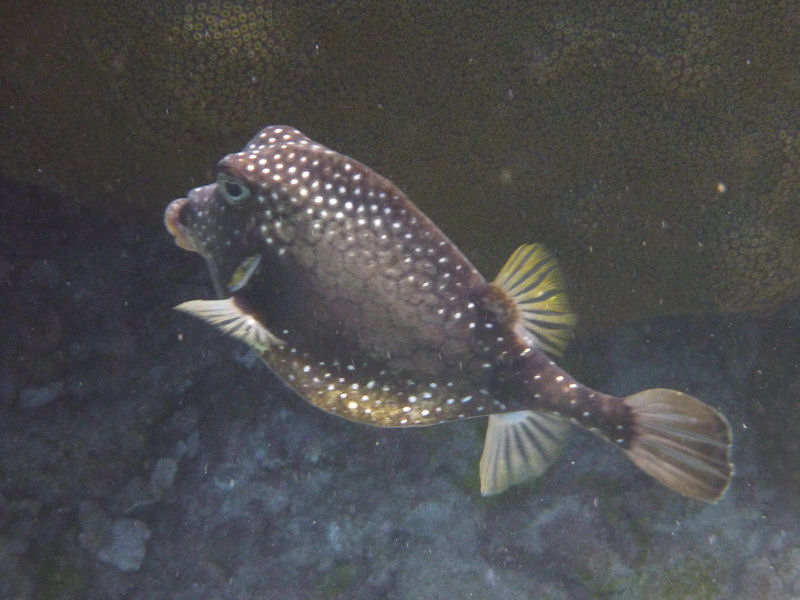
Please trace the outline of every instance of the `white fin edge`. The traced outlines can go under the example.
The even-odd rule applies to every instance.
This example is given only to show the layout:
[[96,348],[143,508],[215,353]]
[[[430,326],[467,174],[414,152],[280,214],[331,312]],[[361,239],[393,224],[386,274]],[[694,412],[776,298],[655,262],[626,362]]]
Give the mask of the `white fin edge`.
[[734,469],[731,460],[732,432],[726,418],[718,411],[693,397],[674,390],[657,388],[643,391],[624,398],[624,403],[632,410],[634,435],[629,448],[624,451],[636,465],[648,474],[671,489],[688,497],[712,503],[723,497],[731,481]]
[[532,478],[541,476],[557,457],[564,443],[569,425],[564,419],[554,415],[529,411],[489,415],[484,447],[480,462],[479,469],[482,496],[487,496],[501,493],[511,486]]
[[274,335],[253,316],[245,312],[236,302],[235,296],[226,299],[214,300],[194,300],[185,302],[175,307],[176,310],[189,314],[206,322],[217,328],[226,334],[246,343],[260,354],[274,345],[281,345],[285,343]]

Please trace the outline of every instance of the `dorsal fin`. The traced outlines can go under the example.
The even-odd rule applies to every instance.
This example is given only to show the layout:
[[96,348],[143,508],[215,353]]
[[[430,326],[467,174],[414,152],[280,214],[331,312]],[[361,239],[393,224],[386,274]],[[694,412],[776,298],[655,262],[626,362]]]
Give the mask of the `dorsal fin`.
[[543,246],[538,244],[526,244],[519,247],[506,262],[493,282],[502,288],[513,301],[519,312],[519,323],[528,335],[532,336],[539,347],[553,357],[562,354],[573,333],[576,317],[570,310],[563,280],[557,262]]

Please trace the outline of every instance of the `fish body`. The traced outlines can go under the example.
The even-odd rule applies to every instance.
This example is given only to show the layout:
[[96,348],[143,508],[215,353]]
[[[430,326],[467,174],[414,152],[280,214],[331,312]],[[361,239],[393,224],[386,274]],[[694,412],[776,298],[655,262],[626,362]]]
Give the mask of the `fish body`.
[[219,300],[194,300],[177,307],[207,321],[250,345],[270,368],[301,396],[325,411],[352,420],[383,427],[421,426],[480,416],[490,417],[481,469],[482,491],[489,495],[543,471],[554,458],[569,421],[590,429],[623,449],[636,464],[674,490],[710,502],[722,496],[731,478],[729,425],[720,413],[691,397],[671,390],[649,390],[621,399],[581,385],[551,360],[566,344],[573,324],[556,263],[540,246],[519,247],[493,283],[487,281],[449,239],[393,183],[357,161],[314,142],[294,128],[274,125],[263,130],[242,150],[219,161],[217,183],[197,188],[168,206],[164,222],[180,246],[199,253],[206,259]]

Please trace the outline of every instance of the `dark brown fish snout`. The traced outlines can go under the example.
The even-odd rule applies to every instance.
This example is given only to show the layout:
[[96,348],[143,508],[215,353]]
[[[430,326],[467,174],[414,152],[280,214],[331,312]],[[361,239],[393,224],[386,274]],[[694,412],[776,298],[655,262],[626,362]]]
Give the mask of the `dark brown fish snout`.
[[197,252],[199,251],[192,242],[186,231],[185,225],[182,221],[182,212],[188,202],[188,198],[182,198],[174,200],[170,203],[165,211],[164,218],[165,225],[170,234],[173,235],[178,246],[187,250]]

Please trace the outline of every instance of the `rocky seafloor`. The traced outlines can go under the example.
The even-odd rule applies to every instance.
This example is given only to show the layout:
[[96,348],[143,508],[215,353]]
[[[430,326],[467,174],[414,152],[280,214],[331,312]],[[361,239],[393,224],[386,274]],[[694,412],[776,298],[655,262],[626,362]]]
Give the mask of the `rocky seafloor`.
[[146,229],[108,221],[56,195],[2,179],[0,195],[0,599],[450,599],[454,598],[555,599],[800,599],[800,303],[767,317],[742,315],[653,319],[575,341],[562,364],[592,387],[622,395],[647,387],[674,387],[695,395],[725,411],[734,429],[736,477],[724,500],[713,506],[681,498],[639,473],[615,448],[577,429],[561,459],[542,479],[488,499],[479,495],[477,469],[484,423],[467,422],[415,430],[379,430],[326,415],[291,394],[241,346],[170,308],[183,300],[213,295],[202,260],[177,248],[158,224]]

